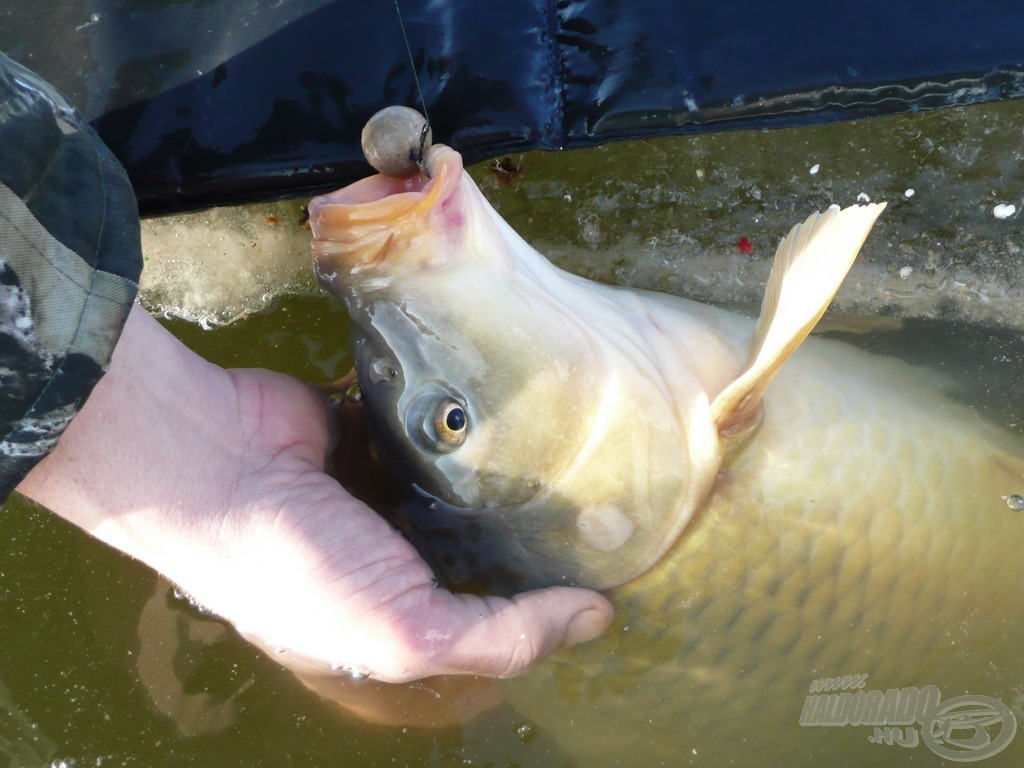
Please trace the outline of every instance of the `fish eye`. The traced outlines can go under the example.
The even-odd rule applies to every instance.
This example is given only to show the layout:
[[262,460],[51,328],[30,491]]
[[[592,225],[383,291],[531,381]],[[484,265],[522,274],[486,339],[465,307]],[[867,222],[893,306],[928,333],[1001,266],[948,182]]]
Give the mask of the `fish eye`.
[[459,448],[466,440],[469,429],[469,414],[464,403],[444,389],[430,387],[428,391],[421,394],[413,400],[406,415],[406,423],[409,436],[422,450],[438,453],[449,453]]
[[435,412],[433,428],[438,441],[450,449],[457,448],[463,444],[467,435],[468,420],[465,410],[461,404],[453,398],[447,396],[439,404]]

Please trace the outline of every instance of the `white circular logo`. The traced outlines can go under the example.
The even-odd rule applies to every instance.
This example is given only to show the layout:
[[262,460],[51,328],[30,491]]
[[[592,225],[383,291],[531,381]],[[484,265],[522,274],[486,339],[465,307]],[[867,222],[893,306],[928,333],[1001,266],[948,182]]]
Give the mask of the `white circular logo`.
[[962,762],[973,762],[993,756],[1006,748],[1016,733],[1017,723],[1012,711],[999,700],[985,696],[963,695],[941,702],[922,722],[922,739],[929,748],[942,758]]

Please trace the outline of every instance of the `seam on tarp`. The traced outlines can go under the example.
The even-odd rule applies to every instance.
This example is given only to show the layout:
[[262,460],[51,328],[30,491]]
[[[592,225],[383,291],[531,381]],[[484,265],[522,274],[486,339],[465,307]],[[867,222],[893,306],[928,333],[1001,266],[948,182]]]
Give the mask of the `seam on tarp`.
[[565,122],[565,59],[562,52],[561,35],[561,18],[558,6],[560,0],[543,0],[546,18],[549,70],[552,97],[550,101],[551,107],[545,131],[544,141],[552,148],[564,149],[568,138]]

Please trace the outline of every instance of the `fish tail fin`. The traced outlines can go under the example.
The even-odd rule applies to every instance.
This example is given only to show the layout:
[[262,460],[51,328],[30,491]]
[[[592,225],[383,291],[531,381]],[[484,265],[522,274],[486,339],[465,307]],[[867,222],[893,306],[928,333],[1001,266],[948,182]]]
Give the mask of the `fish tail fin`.
[[711,404],[712,417],[723,440],[731,441],[750,433],[760,421],[761,401],[766,389],[782,365],[804,340],[824,313],[851,267],[875,221],[886,205],[882,203],[863,206],[855,205],[842,210],[834,207],[812,215],[801,224],[795,225],[778,247],[766,290],[749,357],[739,376],[719,394]]

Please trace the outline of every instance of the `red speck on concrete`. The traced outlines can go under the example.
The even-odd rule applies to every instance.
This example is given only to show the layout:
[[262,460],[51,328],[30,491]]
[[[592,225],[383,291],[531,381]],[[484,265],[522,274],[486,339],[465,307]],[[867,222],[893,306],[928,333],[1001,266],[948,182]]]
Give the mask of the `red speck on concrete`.
[[737,247],[741,254],[749,254],[753,252],[753,247],[750,241],[747,237],[741,237],[737,243]]

